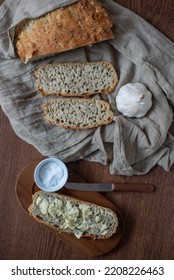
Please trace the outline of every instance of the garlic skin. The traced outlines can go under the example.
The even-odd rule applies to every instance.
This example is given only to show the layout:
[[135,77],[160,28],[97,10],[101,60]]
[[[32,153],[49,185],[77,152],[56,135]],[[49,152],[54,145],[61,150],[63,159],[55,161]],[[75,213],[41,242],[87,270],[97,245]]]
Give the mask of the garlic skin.
[[141,83],[129,83],[121,87],[116,98],[116,105],[119,112],[128,117],[132,117],[139,118],[144,117],[151,107],[152,105],[152,96],[151,92],[147,89],[145,85]]

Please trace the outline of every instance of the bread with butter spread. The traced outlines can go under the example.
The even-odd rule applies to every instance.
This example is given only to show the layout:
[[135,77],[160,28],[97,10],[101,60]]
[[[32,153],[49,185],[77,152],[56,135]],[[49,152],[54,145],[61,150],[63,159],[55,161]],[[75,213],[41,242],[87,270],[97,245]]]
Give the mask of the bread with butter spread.
[[97,127],[102,125],[106,125],[112,122],[114,115],[110,108],[110,104],[105,101],[97,99],[71,98],[58,98],[56,99],[50,99],[41,106],[44,112],[44,117],[48,124],[53,124],[68,129],[73,129],[80,130],[92,128]]
[[80,97],[87,96],[99,93],[103,93],[106,94],[112,92],[118,82],[117,74],[112,64],[104,61],[98,62],[84,62],[62,63],[55,63],[44,65],[38,68],[34,73],[36,78],[35,85],[37,90],[44,96],[50,95],[67,96],[78,96]]
[[83,201],[69,196],[56,193],[50,193],[42,191],[38,191],[33,195],[32,199],[33,199],[32,203],[29,207],[29,212],[37,221],[46,225],[54,229],[59,232],[63,232],[71,234],[74,234],[77,238],[86,237],[94,239],[106,239],[112,236],[116,232],[118,225],[118,219],[116,214],[111,209],[107,208],[88,202]]
[[114,38],[114,35],[112,31],[112,21],[107,11],[98,0],[80,0],[64,7],[58,8],[40,17],[33,19],[27,19],[18,24],[15,31],[15,44],[17,53],[23,62],[26,63],[46,57],[55,55],[55,54],[84,46],[90,45],[95,43]]

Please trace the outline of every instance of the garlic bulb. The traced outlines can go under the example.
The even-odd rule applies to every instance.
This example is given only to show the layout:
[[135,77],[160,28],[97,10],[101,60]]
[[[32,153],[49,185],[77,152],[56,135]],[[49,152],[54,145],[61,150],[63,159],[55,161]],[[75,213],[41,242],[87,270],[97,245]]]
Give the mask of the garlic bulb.
[[147,89],[145,85],[141,83],[129,83],[121,87],[116,98],[116,105],[119,112],[128,117],[133,117],[140,118],[146,115],[147,111],[148,112],[152,105],[152,96],[151,92]]

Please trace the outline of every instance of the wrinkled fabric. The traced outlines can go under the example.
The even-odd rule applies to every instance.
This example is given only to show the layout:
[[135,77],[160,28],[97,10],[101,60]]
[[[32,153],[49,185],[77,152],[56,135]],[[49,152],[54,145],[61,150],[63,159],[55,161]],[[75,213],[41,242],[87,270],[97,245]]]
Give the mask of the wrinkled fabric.
[[[108,9],[109,13],[113,20],[114,39],[62,53],[46,59],[30,63],[26,65],[19,59],[15,51],[14,37],[16,24],[24,19],[37,17],[56,8],[64,6],[77,1],[66,0],[56,1],[47,1],[31,0],[27,2],[23,0],[6,0],[0,8],[0,104],[3,111],[7,116],[17,136],[33,146],[44,156],[55,157],[67,162],[83,159],[104,164],[109,164],[111,174],[117,174],[129,176],[147,174],[153,167],[158,164],[168,171],[174,162],[174,138],[169,132],[173,117],[174,93],[174,44],[162,34],[136,14],[112,1],[100,0],[104,7]],[[113,122],[108,125],[82,131],[68,130],[48,124],[44,121],[41,104],[51,97],[43,97],[36,90],[34,84],[35,80],[33,73],[40,65],[53,62],[94,61],[110,61],[118,72],[119,82],[113,93],[106,95],[102,94],[92,97],[104,99],[109,102],[115,116]],[[118,112],[116,107],[115,98],[121,86],[131,82],[141,82],[151,91],[153,104],[146,116],[138,119],[125,117]]]

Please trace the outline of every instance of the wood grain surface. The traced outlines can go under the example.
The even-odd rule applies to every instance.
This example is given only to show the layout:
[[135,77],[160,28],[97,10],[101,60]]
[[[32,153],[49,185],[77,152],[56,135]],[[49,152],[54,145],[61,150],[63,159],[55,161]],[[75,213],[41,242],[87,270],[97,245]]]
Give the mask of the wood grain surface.
[[[123,237],[116,248],[104,255],[92,257],[75,250],[65,242],[59,239],[51,232],[33,220],[28,215],[19,204],[15,194],[15,183],[19,174],[23,168],[34,160],[43,158],[41,154],[32,146],[17,138],[8,120],[0,108],[0,220],[1,224],[0,237],[0,259],[61,259],[70,259],[75,260],[82,259],[108,259],[112,260],[116,259],[120,260],[127,259],[174,259],[174,170],[173,166],[169,172],[164,171],[159,165],[154,168],[146,175],[129,177],[123,176],[114,176],[109,173],[109,167],[96,163],[87,162],[82,160],[73,163],[69,163],[68,167],[78,174],[88,182],[99,182],[150,183],[156,186],[155,193],[123,193],[119,192],[105,193],[104,196],[119,207],[126,225]],[[135,12],[141,16],[171,40],[174,41],[174,19],[173,0],[135,0],[123,1],[119,0],[114,2],[116,2]],[[174,136],[174,125],[172,124],[170,131]]]
[[[58,239],[63,241],[75,250],[86,255],[91,256],[96,256],[103,255],[107,253],[116,248],[116,246],[120,241],[123,235],[124,228],[124,224],[122,216],[119,210],[114,203],[113,203],[104,196],[97,192],[93,192],[73,191],[64,187],[56,193],[67,195],[78,199],[82,201],[85,201],[109,208],[113,210],[117,216],[118,220],[118,225],[116,233],[107,239],[101,239],[95,240],[88,238],[83,238],[77,239],[74,235],[65,233],[60,233],[56,230],[48,226],[47,229],[57,236]],[[25,167],[20,173],[17,179],[16,184],[16,195],[19,203],[25,212],[29,214],[28,209],[32,202],[32,195],[39,190],[38,186],[34,183],[34,171],[36,167],[40,160],[36,160]],[[68,179],[69,182],[77,182],[82,183],[85,181],[81,177],[69,169],[67,174],[69,174]]]

